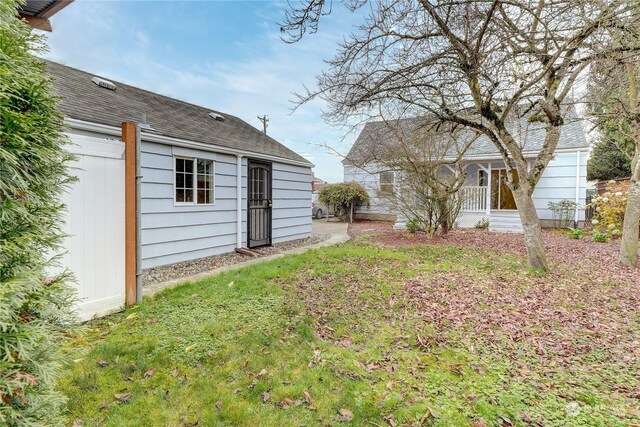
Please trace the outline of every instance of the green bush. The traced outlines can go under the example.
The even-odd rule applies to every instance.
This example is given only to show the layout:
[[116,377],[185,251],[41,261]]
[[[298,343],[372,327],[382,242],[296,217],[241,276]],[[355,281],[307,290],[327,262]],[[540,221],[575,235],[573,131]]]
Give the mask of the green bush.
[[627,202],[629,184],[624,182],[618,183],[612,180],[607,185],[607,191],[603,194],[593,199],[592,206],[594,210],[594,214],[591,223],[596,231],[613,236],[620,236],[622,233],[622,229]]
[[484,217],[478,221],[475,225],[475,228],[478,229],[488,229],[489,227],[489,219],[486,217]]
[[573,222],[578,205],[575,201],[565,199],[558,202],[548,202],[548,209],[552,211],[553,218],[554,222],[554,227],[559,228],[566,228]]
[[569,238],[578,240],[582,239],[582,238],[584,234],[584,230],[579,228],[574,228],[569,230],[568,234],[567,234]]
[[0,426],[61,426],[60,409],[64,402],[63,396],[54,390],[54,384],[61,369],[62,357],[58,348],[59,341],[72,320],[71,309],[73,294],[64,273],[51,278],[46,272],[56,271],[56,259],[51,256],[58,252],[61,241],[61,205],[59,197],[69,179],[66,166],[69,156],[63,149],[62,118],[57,109],[51,86],[42,62],[33,55],[44,48],[41,38],[32,34],[29,26],[16,17],[17,2],[13,0],[0,0]]
[[335,209],[337,215],[341,221],[350,221],[351,215],[358,207],[369,203],[369,195],[362,185],[353,182],[346,183],[330,184],[323,187],[319,193],[319,198],[320,202]]
[[418,218],[414,218],[407,222],[406,227],[407,231],[410,233],[415,233],[419,231],[422,231],[422,228],[420,224],[420,220]]
[[607,233],[599,232],[594,232],[592,235],[592,240],[595,242],[604,243],[608,242],[611,236]]

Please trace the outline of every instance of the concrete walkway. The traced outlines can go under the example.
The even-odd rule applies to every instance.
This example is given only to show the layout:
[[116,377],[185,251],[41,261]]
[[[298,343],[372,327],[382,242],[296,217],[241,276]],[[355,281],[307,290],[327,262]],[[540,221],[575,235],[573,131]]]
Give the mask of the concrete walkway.
[[194,282],[223,272],[236,270],[248,266],[269,261],[293,254],[300,254],[312,249],[330,246],[348,241],[350,237],[347,232],[348,228],[348,223],[328,222],[323,219],[317,220],[313,219],[313,234],[330,234],[330,238],[321,242],[288,250],[283,252],[263,257],[250,259],[239,263],[214,269],[212,270],[159,283],[152,284],[143,288],[143,296],[151,296],[163,290],[175,287],[183,283],[190,282]]

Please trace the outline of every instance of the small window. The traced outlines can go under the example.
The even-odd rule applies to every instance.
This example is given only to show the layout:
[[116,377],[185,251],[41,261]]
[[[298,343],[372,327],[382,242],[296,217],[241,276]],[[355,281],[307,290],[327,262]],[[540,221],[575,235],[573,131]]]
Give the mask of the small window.
[[197,204],[213,204],[213,161],[209,160],[197,159]]
[[488,183],[487,178],[487,174],[484,170],[480,169],[478,171],[478,181],[477,185],[481,187],[483,187],[487,186]]
[[379,189],[382,194],[393,194],[394,190],[394,172],[381,172],[379,175],[380,185]]
[[175,157],[175,202],[178,204],[214,204],[214,165],[212,160]]

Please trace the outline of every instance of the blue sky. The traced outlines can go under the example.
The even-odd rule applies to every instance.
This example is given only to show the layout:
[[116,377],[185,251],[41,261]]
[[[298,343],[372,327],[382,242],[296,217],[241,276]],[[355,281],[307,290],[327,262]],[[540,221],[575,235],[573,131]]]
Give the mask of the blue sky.
[[268,114],[270,121],[267,133],[316,164],[316,176],[332,182],[342,181],[341,159],[321,146],[326,144],[345,154],[354,139],[354,134],[345,135],[344,129],[332,129],[321,119],[322,101],[314,101],[291,114],[293,92],[302,90],[303,84],[313,86],[317,74],[326,66],[323,60],[331,59],[342,37],[352,31],[359,19],[342,8],[335,8],[334,13],[322,21],[319,32],[295,44],[281,42],[278,22],[283,18],[287,5],[282,2],[256,1],[107,1],[77,0],[52,18],[53,32],[46,35],[50,51],[45,57],[55,61],[170,96],[238,116],[256,127],[262,127],[256,115]]

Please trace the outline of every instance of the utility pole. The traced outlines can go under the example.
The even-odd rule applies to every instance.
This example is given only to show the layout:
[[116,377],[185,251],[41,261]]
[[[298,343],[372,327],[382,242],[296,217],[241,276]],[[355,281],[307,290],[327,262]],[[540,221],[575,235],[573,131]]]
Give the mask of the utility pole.
[[257,117],[263,124],[263,131],[266,136],[267,132],[267,129],[269,120],[267,115],[266,114],[262,116],[257,116]]

